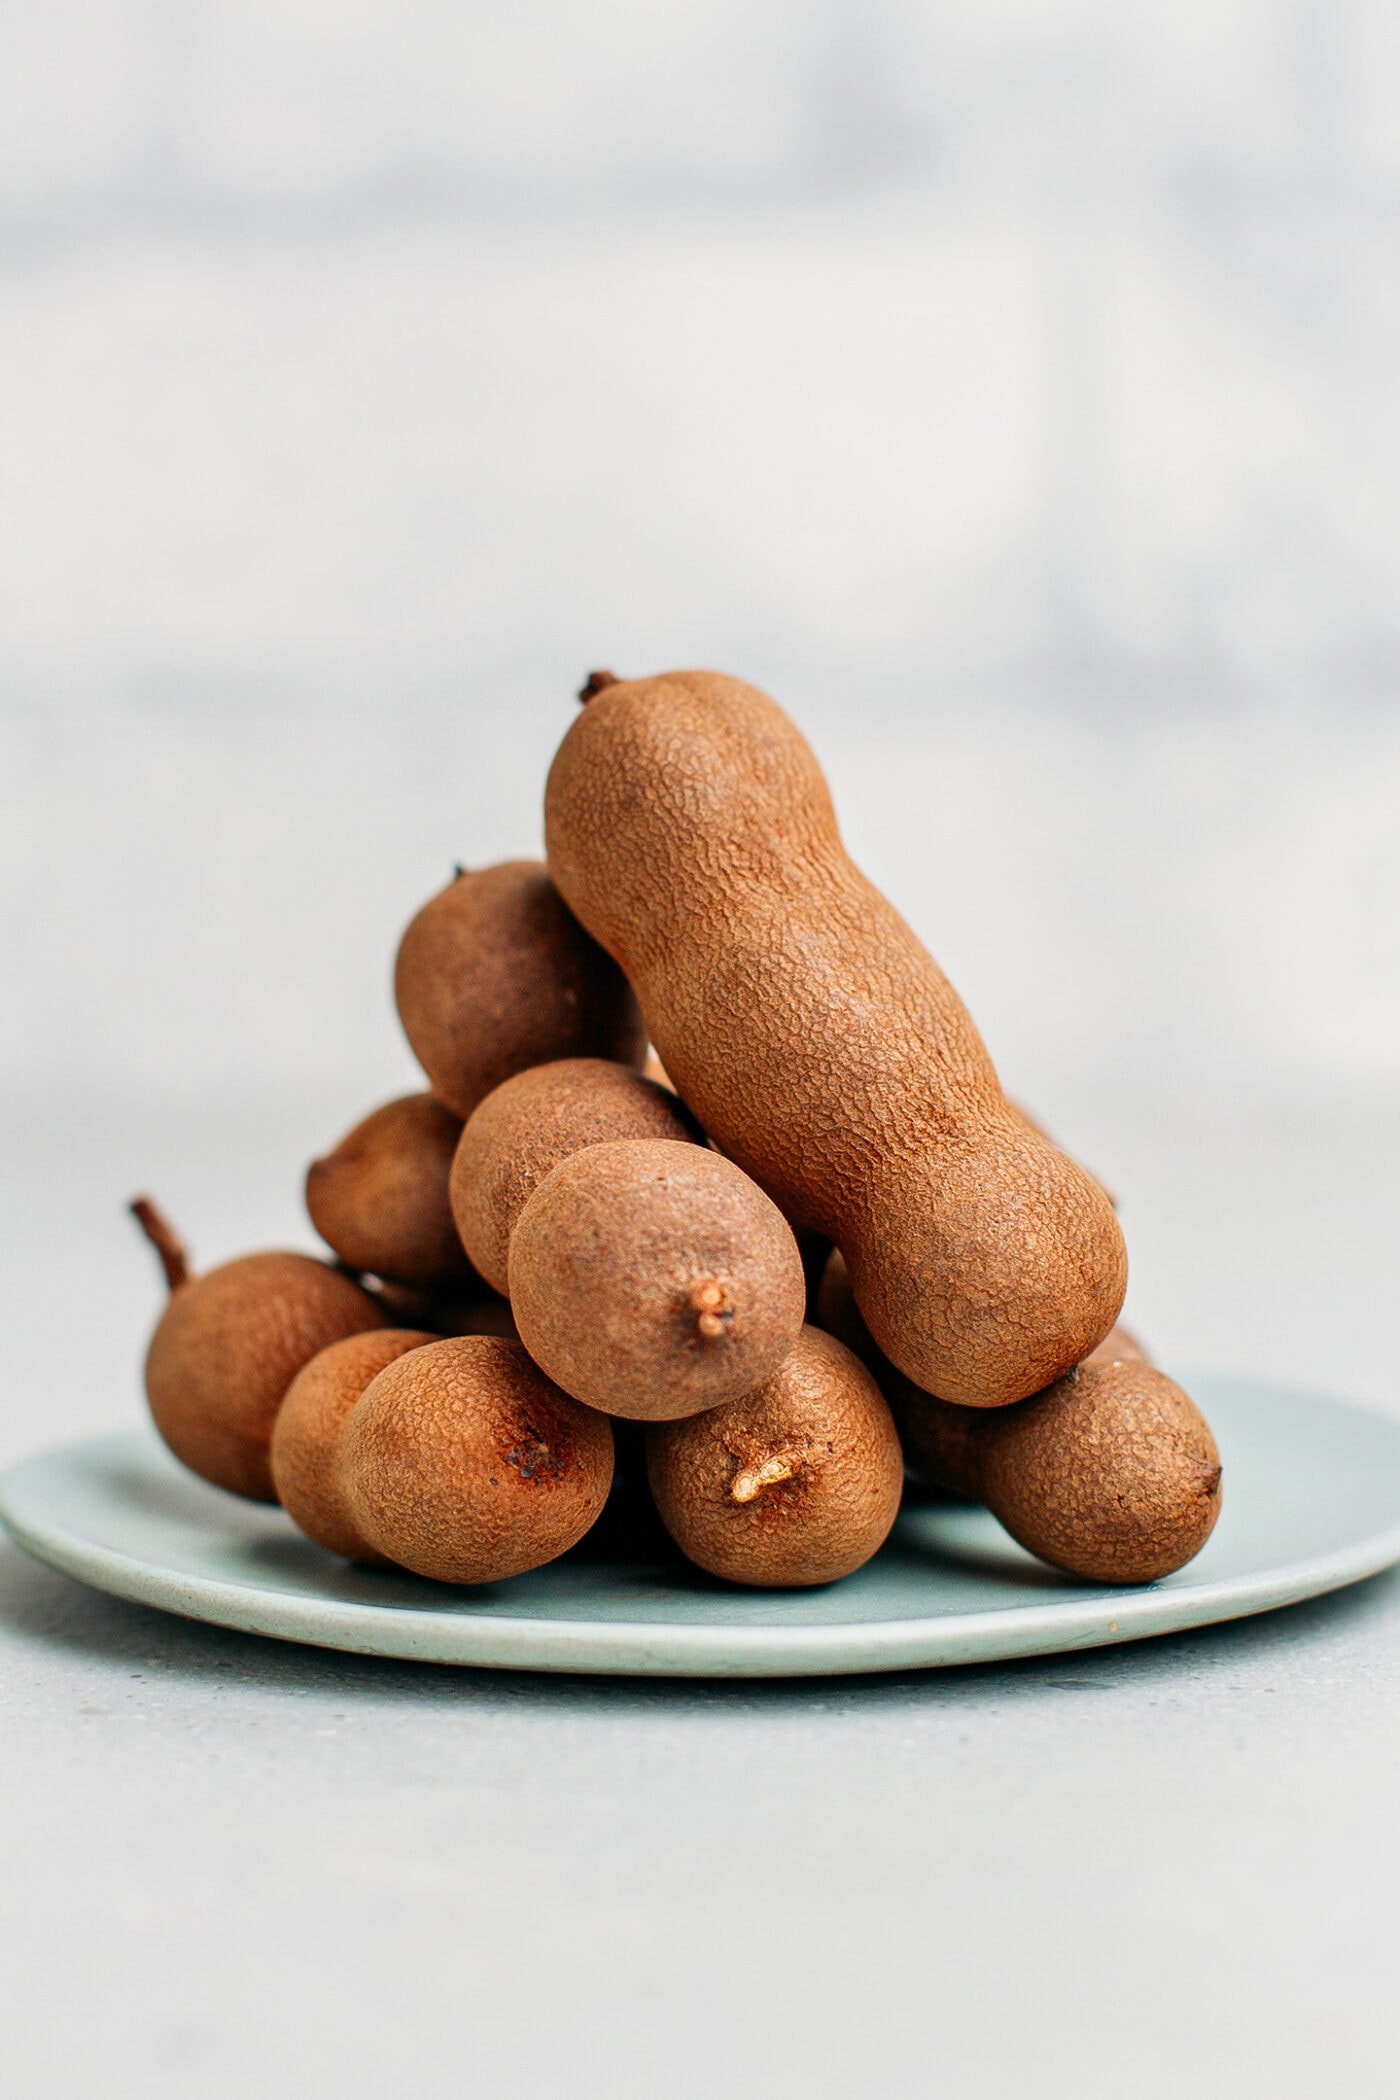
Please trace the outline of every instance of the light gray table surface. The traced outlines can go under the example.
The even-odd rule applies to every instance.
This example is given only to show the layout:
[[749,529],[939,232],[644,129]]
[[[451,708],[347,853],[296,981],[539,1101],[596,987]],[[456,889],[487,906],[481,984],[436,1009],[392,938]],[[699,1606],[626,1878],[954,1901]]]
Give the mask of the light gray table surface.
[[[1233,1627],[1044,1662],[897,1678],[729,1688],[448,1672],[298,1650],[171,1619],[91,1594],[0,1546],[0,1989],[7,2088],[32,2100],[80,2094],[238,2096],[293,2083],[302,2093],[737,2094],[1109,2093],[1374,2094],[1393,2091],[1400,1579]],[[1085,1112],[1107,1168],[1138,1191],[1127,1212],[1146,1278],[1133,1305],[1176,1353],[1310,1379],[1386,1404],[1390,1372],[1375,1316],[1394,1264],[1384,1163],[1397,1134],[1366,1119],[1223,1114],[1189,1146],[1100,1100]],[[10,1358],[3,1455],[136,1417],[135,1354],[156,1290],[116,1211],[139,1158],[235,1230],[271,1160],[295,1147],[298,1108],[266,1102],[253,1121],[153,1110],[71,1126],[41,1116],[11,1135],[15,1354]]]

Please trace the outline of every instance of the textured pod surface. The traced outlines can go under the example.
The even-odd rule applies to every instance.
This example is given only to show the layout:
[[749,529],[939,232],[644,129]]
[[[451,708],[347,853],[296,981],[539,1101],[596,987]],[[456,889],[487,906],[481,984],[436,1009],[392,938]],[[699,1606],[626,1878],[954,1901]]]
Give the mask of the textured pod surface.
[[1085,1366],[1016,1409],[987,1418],[978,1438],[981,1496],[1012,1536],[1035,1555],[1070,1572],[1107,1583],[1142,1583],[1157,1579],[1186,1564],[1203,1546],[1217,1520],[1221,1496],[1221,1461],[1210,1429],[1194,1403],[1165,1373],[1140,1360],[1123,1358]]
[[673,1092],[626,1066],[608,1060],[579,1058],[555,1061],[517,1074],[488,1095],[468,1120],[451,1167],[450,1200],[458,1234],[477,1270],[496,1291],[507,1291],[509,1241],[518,1217],[537,1186],[564,1160],[589,1145],[626,1139],[647,1138],[703,1142],[703,1134]]
[[347,1337],[322,1350],[303,1367],[290,1384],[274,1422],[270,1454],[273,1483],[278,1499],[297,1526],[316,1543],[339,1556],[361,1563],[382,1564],[383,1558],[359,1535],[344,1505],[338,1466],[338,1440],[349,1413],[378,1372],[410,1350],[438,1339],[427,1331],[384,1329]]
[[501,1580],[547,1563],[583,1538],[606,1504],[613,1471],[612,1432],[606,1419],[568,1398],[539,1371],[518,1343],[486,1336],[442,1340],[401,1357],[378,1374],[348,1416],[339,1445],[343,1502],[357,1533],[386,1558],[420,1575],[451,1583],[476,1584]]
[[361,1121],[327,1155],[314,1161],[308,1170],[305,1193],[308,1212],[318,1233],[350,1268],[391,1281],[433,1289],[464,1285],[472,1275],[454,1223],[448,1192],[450,1169],[462,1128],[461,1120],[431,1093],[421,1092],[386,1103]]
[[966,1405],[999,1406],[1032,1394],[1088,1355],[1115,1322],[1127,1282],[1123,1239],[1104,1191],[1005,1100],[988,1055],[963,1005],[913,932],[844,854],[822,771],[804,740],[774,702],[739,681],[708,672],[683,672],[596,689],[563,741],[547,782],[546,827],[550,867],[566,901],[636,985],[654,1045],[678,1089],[720,1148],[771,1193],[794,1223],[828,1234],[845,1252],[861,1311],[883,1352],[921,1387]]
[[817,1293],[816,1324],[853,1351],[875,1379],[890,1408],[910,1471],[924,1484],[941,1492],[980,1500],[978,1432],[988,1412],[941,1402],[917,1387],[888,1361],[875,1345],[855,1303],[844,1257],[835,1249],[826,1264]]
[[903,1476],[902,1456],[892,1417],[873,1379],[852,1353],[832,1337],[806,1327],[781,1367],[752,1394],[689,1420],[655,1425],[648,1432],[648,1475],[656,1505],[668,1532],[688,1558],[713,1575],[751,1586],[799,1587],[831,1582],[849,1574],[870,1558],[887,1537],[898,1512]]
[[646,1421],[684,1417],[747,1393],[779,1365],[801,1330],[805,1307],[805,1278],[793,1233],[772,1201],[732,1163],[697,1145],[664,1140],[630,1140],[592,1146],[569,1157],[539,1186],[519,1216],[510,1244],[509,1293],[522,1341],[548,1375],[576,1398],[612,1414]]
[[439,1098],[465,1119],[495,1086],[531,1065],[580,1054],[641,1066],[647,1040],[635,998],[624,977],[566,909],[543,863],[516,860],[459,876],[420,910],[402,937],[395,964],[395,1000],[408,1041]]
[[319,1260],[295,1253],[267,1252],[241,1257],[182,1284],[173,1294],[152,1336],[145,1367],[146,1391],[155,1426],[176,1457],[205,1479],[254,1500],[276,1501],[268,1453],[274,1419],[292,1379],[316,1353],[347,1335],[386,1325],[382,1310],[357,1284]]
[[[982,1499],[980,1446],[994,1422],[1020,1417],[1020,1406],[1005,1415],[943,1402],[922,1391],[894,1367],[876,1347],[855,1304],[844,1259],[838,1250],[829,1257],[817,1294],[817,1324],[849,1346],[872,1373],[892,1410],[910,1473],[930,1488],[976,1500]],[[1089,1364],[1147,1360],[1144,1349],[1128,1331],[1118,1324],[1085,1362]]]

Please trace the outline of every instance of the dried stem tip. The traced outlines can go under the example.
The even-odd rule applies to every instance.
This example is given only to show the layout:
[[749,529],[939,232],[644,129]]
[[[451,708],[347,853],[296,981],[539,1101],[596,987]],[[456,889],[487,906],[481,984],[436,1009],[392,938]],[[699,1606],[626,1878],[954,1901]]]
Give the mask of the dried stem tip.
[[616,674],[608,670],[596,670],[589,673],[577,696],[581,704],[586,704],[607,688],[621,682]]
[[730,1496],[736,1503],[745,1504],[753,1502],[765,1488],[791,1478],[796,1470],[796,1460],[788,1455],[774,1455],[756,1466],[742,1468],[731,1483]]
[[169,1288],[173,1292],[189,1280],[190,1271],[186,1249],[167,1219],[150,1198],[143,1196],[130,1201],[129,1209],[158,1255]]
[[705,1279],[692,1285],[689,1295],[689,1304],[696,1317],[696,1330],[705,1339],[713,1340],[723,1334],[732,1315],[732,1309],[725,1287],[714,1279]]

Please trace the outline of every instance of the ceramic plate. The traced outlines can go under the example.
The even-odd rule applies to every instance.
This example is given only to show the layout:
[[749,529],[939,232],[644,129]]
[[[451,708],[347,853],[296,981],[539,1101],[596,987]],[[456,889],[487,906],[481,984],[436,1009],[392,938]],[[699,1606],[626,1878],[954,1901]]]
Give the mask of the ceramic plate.
[[1273,1609],[1367,1577],[1400,1560],[1400,1421],[1313,1392],[1215,1373],[1188,1381],[1219,1437],[1225,1476],[1223,1515],[1204,1552],[1180,1574],[1147,1588],[1110,1590],[1058,1575],[1019,1550],[981,1508],[930,1503],[909,1507],[877,1559],[845,1583],[810,1592],[746,1592],[728,1588],[658,1554],[650,1563],[609,1557],[589,1542],[538,1573],[469,1592],[403,1575],[352,1570],[304,1540],[277,1509],[240,1502],[184,1473],[146,1429],[105,1437],[23,1462],[0,1478],[0,1518],[19,1544],[44,1561],[104,1591],[192,1618],[286,1640],[418,1661],[568,1672],[749,1677],[880,1671],[990,1661],[1114,1643]]

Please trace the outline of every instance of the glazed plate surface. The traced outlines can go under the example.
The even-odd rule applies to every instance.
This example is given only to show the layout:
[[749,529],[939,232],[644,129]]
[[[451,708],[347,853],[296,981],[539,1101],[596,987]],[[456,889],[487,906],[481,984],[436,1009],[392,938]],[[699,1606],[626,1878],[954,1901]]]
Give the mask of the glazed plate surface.
[[1184,1379],[1213,1424],[1224,1463],[1223,1516],[1201,1556],[1179,1574],[1144,1589],[1109,1590],[1055,1574],[1016,1547],[983,1509],[929,1502],[906,1508],[887,1547],[858,1575],[828,1589],[790,1593],[734,1591],[659,1553],[647,1560],[613,1556],[592,1540],[538,1573],[477,1590],[450,1589],[398,1573],[355,1571],[306,1542],[277,1509],[242,1503],[184,1473],[146,1428],[110,1435],[23,1461],[0,1477],[0,1522],[35,1557],[105,1592],[195,1619],[284,1640],[416,1661],[548,1671],[750,1678],[896,1670],[993,1661],[1104,1645],[1271,1610],[1368,1577],[1400,1561],[1400,1421],[1316,1392],[1217,1372]]

